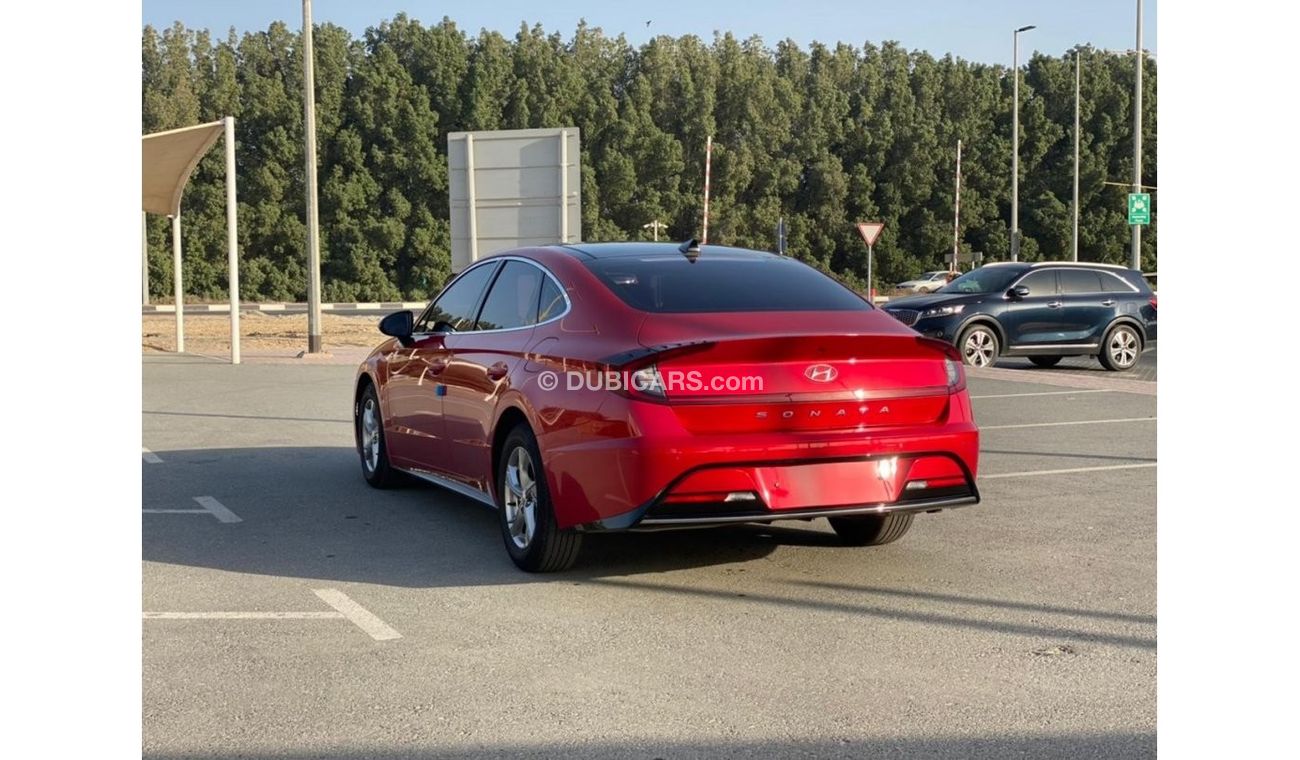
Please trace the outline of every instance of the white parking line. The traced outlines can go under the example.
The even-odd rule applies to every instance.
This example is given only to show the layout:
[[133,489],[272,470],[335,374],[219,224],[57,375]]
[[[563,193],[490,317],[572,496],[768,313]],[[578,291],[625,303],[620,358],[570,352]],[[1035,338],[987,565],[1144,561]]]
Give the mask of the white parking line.
[[243,520],[214,498],[210,496],[193,497],[196,501],[221,522],[226,523],[231,523],[240,522]]
[[1079,390],[1039,392],[981,395],[969,397],[973,400],[976,399],[989,399],[1012,398],[1039,396],[1073,395],[1093,393],[1109,393],[1116,392],[1108,389],[1079,389]]
[[1101,471],[1134,469],[1143,468],[1154,468],[1158,464],[1154,462],[1141,463],[1060,469],[1027,471],[1006,473],[986,474],[980,474],[976,480],[981,481],[993,479],[1027,477]]
[[311,611],[302,612],[143,612],[143,619],[150,620],[250,620],[345,619],[344,615],[339,612]]
[[213,516],[219,521],[225,523],[231,523],[242,522],[242,519],[214,498],[209,496],[202,496],[193,498],[203,508],[199,509],[143,509],[141,513],[148,514],[207,514]]
[[1143,417],[1139,418],[1124,418],[1112,419],[1035,423],[1005,425],[979,426],[981,431],[1004,429],[1016,429],[1046,427],[1118,423],[1141,422],[1156,422],[1156,417]]
[[358,604],[344,593],[335,589],[315,589],[314,593],[324,601],[376,640],[390,640],[400,638],[401,634],[386,624],[376,616]]
[[314,593],[323,601],[335,609],[331,611],[290,611],[286,612],[264,611],[202,611],[194,612],[144,611],[141,616],[145,620],[340,620],[346,620],[354,624],[374,640],[383,641],[401,638],[401,634],[338,589],[314,589]]
[[158,464],[163,462],[162,459],[147,448],[142,447],[142,452],[143,462],[151,464]]

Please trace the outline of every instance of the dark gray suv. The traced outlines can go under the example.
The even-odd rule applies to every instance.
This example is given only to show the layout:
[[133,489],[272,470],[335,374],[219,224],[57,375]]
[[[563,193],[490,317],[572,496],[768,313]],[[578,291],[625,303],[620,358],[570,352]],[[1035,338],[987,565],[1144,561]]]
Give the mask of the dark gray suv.
[[1120,371],[1134,367],[1142,351],[1153,346],[1157,336],[1157,299],[1140,272],[1116,265],[1064,262],[989,264],[962,275],[934,293],[890,301],[883,309],[921,334],[954,343],[968,366],[991,366],[999,356],[1024,356],[1040,367],[1051,367],[1067,356],[1096,356],[1106,369]]

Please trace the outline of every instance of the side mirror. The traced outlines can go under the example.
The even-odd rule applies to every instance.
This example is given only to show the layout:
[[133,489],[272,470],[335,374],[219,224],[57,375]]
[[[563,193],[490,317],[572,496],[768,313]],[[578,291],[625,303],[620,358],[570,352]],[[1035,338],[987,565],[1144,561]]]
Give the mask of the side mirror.
[[1014,299],[1019,299],[1027,297],[1030,295],[1030,290],[1027,286],[1019,285],[1007,291],[1007,297]]
[[407,345],[412,334],[414,318],[413,313],[407,309],[387,315],[379,323],[379,331],[386,335],[397,338],[402,345]]

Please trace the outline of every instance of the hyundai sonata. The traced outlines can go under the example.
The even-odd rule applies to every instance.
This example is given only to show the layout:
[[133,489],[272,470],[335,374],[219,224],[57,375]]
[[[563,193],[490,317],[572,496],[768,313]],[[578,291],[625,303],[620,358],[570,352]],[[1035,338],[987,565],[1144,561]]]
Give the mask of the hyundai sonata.
[[385,317],[380,328],[389,337],[359,366],[354,399],[355,436],[364,477],[373,487],[389,487],[408,475],[425,479],[497,509],[505,549],[520,569],[556,571],[572,565],[585,532],[657,530],[824,517],[846,544],[873,545],[893,542],[908,530],[915,514],[979,503],[976,485],[978,438],[959,355],[952,345],[919,335],[832,278],[787,256],[690,242],[682,245],[641,243],[559,245],[515,250],[481,259],[453,278],[420,316],[406,310]]

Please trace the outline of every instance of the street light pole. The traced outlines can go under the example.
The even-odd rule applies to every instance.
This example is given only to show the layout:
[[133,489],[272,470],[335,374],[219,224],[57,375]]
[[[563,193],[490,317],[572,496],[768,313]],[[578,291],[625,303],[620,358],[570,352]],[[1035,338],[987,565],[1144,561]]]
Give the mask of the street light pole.
[[1072,260],[1078,262],[1079,238],[1079,190],[1080,156],[1079,150],[1080,138],[1080,112],[1081,108],[1080,91],[1080,51],[1076,48],[1076,73],[1074,135],[1074,169],[1072,211],[1073,220],[1072,243]]
[[[1142,80],[1144,58],[1143,45],[1143,0],[1137,0],[1136,39],[1136,67],[1134,105],[1134,176],[1132,193],[1142,193],[1142,97],[1143,93]],[[1141,271],[1141,224],[1132,224],[1132,243],[1130,268]]]
[[307,215],[308,275],[308,354],[316,354],[322,352],[320,290],[320,260],[317,193],[317,162],[315,116],[313,30],[310,0],[303,0],[303,37],[304,109],[306,144],[305,175]]
[[1019,74],[1018,61],[1018,37],[1020,33],[1034,29],[1035,25],[1027,25],[1013,31],[1013,123],[1012,127],[1013,135],[1011,237],[1011,255],[1012,261],[1018,261],[1020,242],[1020,235],[1018,223],[1018,144],[1019,140],[1018,113]]

